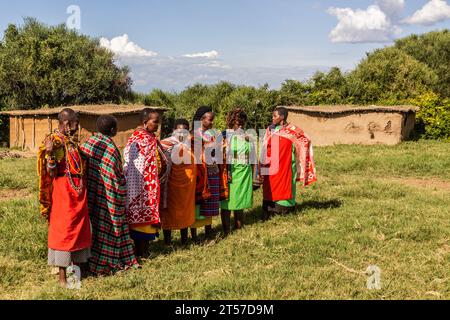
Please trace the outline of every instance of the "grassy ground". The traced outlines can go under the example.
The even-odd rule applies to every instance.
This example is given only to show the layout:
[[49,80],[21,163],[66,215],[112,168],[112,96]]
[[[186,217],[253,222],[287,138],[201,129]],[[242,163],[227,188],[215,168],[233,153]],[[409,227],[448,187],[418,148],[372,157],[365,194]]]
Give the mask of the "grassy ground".
[[[267,222],[261,222],[261,194],[256,193],[255,208],[247,214],[248,225],[242,232],[201,245],[167,248],[160,243],[153,244],[149,258],[143,261],[143,269],[105,278],[91,278],[84,282],[81,291],[68,291],[60,289],[46,264],[46,223],[39,217],[36,196],[35,160],[0,160],[0,298],[5,299],[417,299],[450,299],[450,144],[435,142],[412,142],[393,147],[381,146],[338,146],[315,149],[320,181],[314,187],[304,190],[298,195],[299,209],[295,214],[275,218]],[[371,265],[377,265],[381,270],[382,290],[367,290],[365,270]]]

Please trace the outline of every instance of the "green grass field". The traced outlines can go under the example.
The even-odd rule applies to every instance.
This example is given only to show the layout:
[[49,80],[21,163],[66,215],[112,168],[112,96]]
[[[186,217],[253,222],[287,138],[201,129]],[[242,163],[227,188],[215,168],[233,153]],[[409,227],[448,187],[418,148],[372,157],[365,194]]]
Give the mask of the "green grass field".
[[[143,268],[104,278],[88,278],[80,291],[68,291],[59,288],[46,263],[46,223],[39,217],[36,190],[35,159],[0,160],[0,299],[450,299],[450,143],[420,141],[393,146],[343,146],[315,148],[320,182],[298,194],[298,213],[276,217],[267,222],[261,222],[261,194],[255,194],[255,208],[247,214],[247,225],[244,230],[221,240],[219,233],[215,241],[187,247],[166,248],[160,243],[153,243],[149,258],[142,262]],[[377,265],[381,270],[382,290],[368,290],[366,269],[371,265]]]

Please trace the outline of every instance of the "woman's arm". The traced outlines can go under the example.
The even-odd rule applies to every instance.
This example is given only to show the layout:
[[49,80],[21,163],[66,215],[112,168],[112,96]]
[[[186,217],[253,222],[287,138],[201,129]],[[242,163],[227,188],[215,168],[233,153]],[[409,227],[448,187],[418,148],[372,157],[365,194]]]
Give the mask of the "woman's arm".
[[53,138],[50,136],[48,136],[45,141],[45,162],[47,173],[53,178],[55,175],[57,166],[56,161],[53,150]]

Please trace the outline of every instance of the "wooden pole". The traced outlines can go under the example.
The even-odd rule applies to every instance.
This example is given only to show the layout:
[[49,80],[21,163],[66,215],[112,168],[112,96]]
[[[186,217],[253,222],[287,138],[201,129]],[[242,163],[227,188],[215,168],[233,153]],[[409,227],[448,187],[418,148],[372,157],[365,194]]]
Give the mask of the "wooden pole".
[[19,117],[17,116],[15,116],[15,134],[14,147],[18,147],[19,145]]
[[25,145],[26,141],[25,134],[24,121],[24,117],[21,117],[22,133],[22,150],[25,150]]
[[32,138],[33,152],[36,147],[36,118],[34,115],[33,120],[33,125],[32,134]]
[[49,115],[48,118],[48,131],[51,135],[52,131],[52,121]]

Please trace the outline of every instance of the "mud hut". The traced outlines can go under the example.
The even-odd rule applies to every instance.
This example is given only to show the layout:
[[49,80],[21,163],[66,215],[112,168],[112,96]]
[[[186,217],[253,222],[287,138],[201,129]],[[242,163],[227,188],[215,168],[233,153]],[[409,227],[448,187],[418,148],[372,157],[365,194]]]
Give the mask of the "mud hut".
[[[9,117],[9,130],[10,134],[9,143],[10,148],[18,148],[35,152],[48,133],[52,132],[58,125],[58,114],[64,107],[58,108],[30,110],[21,110],[4,112],[0,113]],[[75,106],[70,107],[78,113],[80,121],[81,143],[88,138],[96,131],[96,121],[99,116],[107,114],[114,115],[118,120],[118,133],[114,140],[119,148],[123,148],[134,130],[139,126],[139,114],[142,109],[147,108],[147,106],[137,105],[97,105]],[[162,115],[167,109],[159,107],[148,107],[156,110]]]
[[314,144],[320,146],[324,146],[338,144],[359,144],[368,145],[379,144],[394,145],[409,139],[414,129],[415,121],[415,116],[418,108],[411,106],[326,106],[288,106],[286,108],[290,111],[289,120],[291,123],[299,126],[310,136]]

